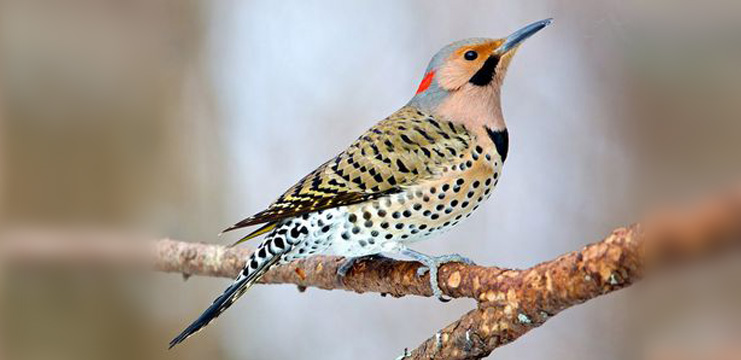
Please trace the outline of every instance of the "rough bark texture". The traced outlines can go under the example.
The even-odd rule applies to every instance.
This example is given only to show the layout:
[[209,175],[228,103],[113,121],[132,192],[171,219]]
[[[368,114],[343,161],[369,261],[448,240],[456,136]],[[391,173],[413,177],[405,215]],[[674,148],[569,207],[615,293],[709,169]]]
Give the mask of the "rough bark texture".
[[[486,356],[498,347],[513,341],[565,309],[596,297],[628,286],[641,279],[650,271],[738,248],[741,243],[741,191],[731,191],[689,208],[665,210],[639,224],[616,229],[602,241],[523,270],[476,266],[453,263],[442,266],[439,271],[441,289],[447,296],[475,298],[479,306],[428,339],[405,357],[411,359],[478,359]],[[387,259],[360,261],[341,281],[336,275],[337,268],[344,262],[342,258],[317,256],[273,269],[262,279],[262,283],[290,283],[305,287],[311,286],[326,289],[340,289],[358,292],[378,292],[398,296],[413,295],[432,296],[427,276],[417,277],[416,270],[422,264]],[[155,242],[147,255],[147,260],[155,270],[193,275],[235,277],[251,250],[163,239]],[[3,246],[4,260],[60,259],[60,251],[76,263],[88,257],[97,262],[114,260],[118,263],[130,263],[131,258],[141,259],[141,251],[123,251],[121,247],[104,247],[94,251],[87,242],[82,253],[69,246],[52,251],[40,252],[26,240],[21,246]]]

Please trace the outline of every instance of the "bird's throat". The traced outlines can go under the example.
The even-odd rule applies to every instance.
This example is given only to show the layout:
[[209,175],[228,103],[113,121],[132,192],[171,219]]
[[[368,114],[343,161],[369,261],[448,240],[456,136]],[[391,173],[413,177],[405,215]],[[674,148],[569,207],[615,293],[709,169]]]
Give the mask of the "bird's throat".
[[447,96],[434,111],[435,115],[452,122],[460,123],[471,129],[482,129],[486,128],[495,131],[502,131],[506,129],[506,125],[503,118],[498,87],[494,86],[487,86],[483,87],[470,84],[466,84],[460,89]]

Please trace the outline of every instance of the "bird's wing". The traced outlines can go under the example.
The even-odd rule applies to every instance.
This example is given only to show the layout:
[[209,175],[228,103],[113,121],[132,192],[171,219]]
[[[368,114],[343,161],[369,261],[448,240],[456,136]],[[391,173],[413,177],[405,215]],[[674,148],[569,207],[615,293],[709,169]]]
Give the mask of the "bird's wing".
[[411,107],[405,107],[377,124],[360,137],[344,151],[309,174],[288,190],[266,209],[228,228],[224,232],[261,223],[273,223],[286,218],[326,209],[368,201],[402,191],[404,187],[439,176],[442,168],[463,155],[473,142],[472,135],[463,125],[438,120]]

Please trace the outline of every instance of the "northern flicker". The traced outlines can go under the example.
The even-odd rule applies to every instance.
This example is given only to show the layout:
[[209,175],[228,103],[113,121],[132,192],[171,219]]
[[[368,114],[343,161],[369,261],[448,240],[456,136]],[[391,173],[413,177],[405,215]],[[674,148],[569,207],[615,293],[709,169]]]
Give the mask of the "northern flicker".
[[262,224],[259,229],[244,237],[238,243],[263,234],[267,234],[232,285],[196,320],[170,343],[170,348],[204,327],[232,304],[266,272],[274,266],[317,254],[344,256],[350,260],[340,270],[342,276],[352,265],[352,259],[384,253],[405,256],[420,261],[430,273],[430,281],[435,297],[443,298],[437,282],[437,267],[446,262],[467,260],[457,255],[433,257],[409,249],[409,245],[446,231],[467,217],[487,199],[498,182],[508,153],[509,140],[500,105],[500,90],[509,64],[522,42],[551,23],[551,18],[530,24],[503,39],[473,38],[455,42],[440,50],[431,60],[416,93],[405,106],[367,131],[340,154],[320,166],[289,189],[265,210],[230,227],[226,231]]

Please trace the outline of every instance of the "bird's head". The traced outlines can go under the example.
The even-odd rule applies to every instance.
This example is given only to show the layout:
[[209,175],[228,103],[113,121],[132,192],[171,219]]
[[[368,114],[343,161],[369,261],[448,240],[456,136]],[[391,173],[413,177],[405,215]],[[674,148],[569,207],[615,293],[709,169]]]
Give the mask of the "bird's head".
[[528,25],[508,36],[500,39],[480,38],[471,38],[455,42],[441,49],[431,60],[415,95],[409,103],[420,109],[435,113],[443,112],[454,117],[455,113],[472,106],[490,105],[496,107],[493,111],[499,110],[499,91],[511,60],[521,44],[527,39],[550,24],[553,19],[546,19]]

